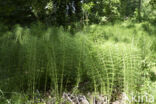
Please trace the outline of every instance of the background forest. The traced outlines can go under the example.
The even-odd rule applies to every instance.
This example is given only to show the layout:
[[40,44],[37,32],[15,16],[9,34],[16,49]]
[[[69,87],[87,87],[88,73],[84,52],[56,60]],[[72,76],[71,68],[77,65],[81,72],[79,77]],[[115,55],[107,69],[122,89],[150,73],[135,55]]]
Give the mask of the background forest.
[[[0,104],[156,104],[156,0],[0,0]],[[122,99],[126,96],[130,100],[128,101]],[[132,95],[139,96],[131,100]],[[107,96],[107,101],[104,101],[104,96]],[[73,102],[75,98],[77,98],[78,102]],[[88,103],[83,102],[84,98]]]

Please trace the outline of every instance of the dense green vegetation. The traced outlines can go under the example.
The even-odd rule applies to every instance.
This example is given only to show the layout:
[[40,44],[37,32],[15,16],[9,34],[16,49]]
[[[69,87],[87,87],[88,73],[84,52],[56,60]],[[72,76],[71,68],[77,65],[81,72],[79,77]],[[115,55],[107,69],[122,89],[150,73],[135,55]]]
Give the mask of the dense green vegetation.
[[[124,92],[130,99],[132,93],[137,96],[145,96],[149,97],[138,102],[134,101],[126,103],[128,104],[155,104],[156,100],[156,22],[156,0],[76,0],[13,0],[7,0],[3,1],[0,1],[0,104],[45,104],[44,102],[36,103],[35,102],[40,99],[48,99],[47,93],[49,93],[50,97],[55,98],[55,104],[61,104],[63,92],[69,92],[73,94],[83,94],[87,96],[87,93],[102,95],[108,95],[108,104],[111,104],[119,99]],[[146,101],[152,97],[155,98],[153,102]],[[45,103],[48,104],[54,104],[52,103]]]
[[4,22],[6,24],[11,26],[18,23],[18,24],[27,25],[33,22],[38,21],[42,22],[48,25],[53,25],[58,26],[62,25],[63,26],[74,26],[74,23],[77,22],[82,25],[83,24],[101,23],[102,24],[106,22],[112,22],[118,20],[125,20],[130,18],[134,20],[134,22],[137,18],[137,21],[145,21],[156,22],[156,1],[154,0],[13,0],[15,1],[9,0],[1,0],[0,7],[0,20]]
[[133,92],[139,94],[146,92],[150,92],[151,83],[150,78],[152,78],[151,73],[155,73],[156,44],[155,41],[156,39],[154,26],[148,23],[135,24],[128,22],[120,23],[112,25],[101,26],[99,25],[92,25],[83,29],[83,30],[74,34],[74,36],[69,33],[64,31],[63,28],[47,27],[41,24],[37,24],[33,25],[29,28],[16,25],[12,31],[3,32],[0,38],[0,55],[1,59],[0,62],[1,74],[0,87],[2,91],[7,92],[23,92],[34,95],[37,89],[40,91],[45,92],[51,89],[54,95],[59,96],[65,91],[73,91],[74,93],[97,92],[110,95],[115,98],[119,94],[123,92],[129,93]]

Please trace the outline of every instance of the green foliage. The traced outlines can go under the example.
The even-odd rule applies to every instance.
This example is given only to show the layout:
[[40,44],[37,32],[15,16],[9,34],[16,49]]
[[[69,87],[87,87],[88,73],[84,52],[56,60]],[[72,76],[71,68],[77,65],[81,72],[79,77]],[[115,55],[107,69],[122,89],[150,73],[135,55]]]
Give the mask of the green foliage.
[[[154,60],[156,56],[155,43],[155,28],[150,23],[133,24],[128,21],[122,23],[116,23],[113,25],[108,24],[107,26],[93,25],[87,27],[82,31],[75,34],[74,36],[69,33],[64,31],[63,28],[49,27],[48,28],[42,24],[34,24],[29,28],[16,25],[12,31],[2,32],[2,35],[0,37],[0,82],[0,89],[5,92],[10,92],[14,91],[19,92],[28,92],[34,95],[37,89],[44,92],[48,90],[52,90],[54,95],[57,96],[61,95],[63,91],[70,91],[74,93],[85,92],[97,92],[110,95],[111,102],[113,101],[123,92],[128,94],[132,92],[139,94],[144,92],[142,91],[148,91],[149,86],[148,82],[150,78],[154,81],[152,72],[151,68],[154,68]],[[15,95],[13,99],[19,99]],[[20,103],[20,100],[16,101]]]
[[36,90],[45,93],[49,90],[52,90],[51,94],[56,97],[58,101],[64,91],[75,93],[86,93],[90,92],[109,95],[109,101],[111,102],[116,101],[121,94],[125,93],[129,96],[130,93],[135,93],[137,96],[145,93],[152,94],[155,98],[156,66],[156,11],[156,5],[155,0],[13,0],[1,0],[0,3],[0,77],[0,104],[20,104],[24,103],[31,104],[35,98],[36,94]]
[[[148,0],[144,2],[143,5],[143,11],[142,15],[143,13],[143,17],[146,21],[147,20],[155,22],[156,20],[156,6],[154,2],[154,0],[150,0],[149,2]],[[145,8],[146,8],[146,9],[145,10]]]
[[46,24],[47,25],[54,25],[56,26],[61,25],[65,27],[67,26],[71,26],[75,23],[80,22],[84,25],[86,24],[99,23],[103,24],[107,22],[113,22],[117,20],[128,20],[126,19],[140,20],[138,21],[144,20],[152,22],[155,22],[156,13],[155,2],[154,0],[95,0],[97,1],[89,0],[76,0],[78,1],[72,0],[46,0],[42,1],[38,0],[30,0],[32,1],[26,0],[17,0],[13,1],[9,0],[4,0],[6,1],[1,1],[0,8],[0,20],[6,24],[10,26],[10,25],[14,25],[18,23],[18,24],[27,25],[34,22],[39,21]]
[[82,6],[82,10],[85,12],[91,12],[91,8],[95,5],[94,4],[93,2],[89,2],[91,3],[86,4],[88,3],[84,3]]

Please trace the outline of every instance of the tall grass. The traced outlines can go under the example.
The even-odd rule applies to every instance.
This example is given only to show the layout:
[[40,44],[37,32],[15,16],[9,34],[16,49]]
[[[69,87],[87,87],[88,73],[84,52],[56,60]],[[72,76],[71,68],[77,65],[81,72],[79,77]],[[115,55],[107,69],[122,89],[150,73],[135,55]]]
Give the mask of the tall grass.
[[[127,24],[121,24],[103,26],[93,25],[84,29],[84,30],[73,35],[69,33],[64,31],[63,28],[49,27],[48,28],[41,24],[33,25],[29,28],[25,27],[17,26],[12,31],[2,32],[2,35],[0,35],[0,89],[5,92],[24,92],[34,96],[37,89],[38,90],[44,92],[51,90],[53,95],[59,98],[64,91],[70,91],[73,93],[78,93],[93,92],[98,93],[105,94],[110,96],[109,101],[111,102],[116,100],[120,94],[124,92],[128,94],[133,92],[137,94],[141,93],[142,86],[143,86],[147,77],[143,73],[148,72],[149,66],[147,69],[144,64],[154,63],[155,52],[154,48],[155,44],[154,42],[156,36],[152,35],[150,37],[148,31],[145,31],[142,25],[145,24],[138,24],[134,25],[126,23]],[[149,60],[149,62],[145,61]]]
[[[116,88],[119,88],[119,93],[124,92],[128,94],[132,93],[137,94],[143,94],[148,93],[150,87],[149,82],[147,86],[147,82],[150,76],[149,72],[151,68],[155,62],[155,54],[156,52],[154,46],[156,46],[155,42],[156,40],[156,35],[155,31],[154,26],[149,25],[148,23],[134,24],[123,22],[125,23],[120,23],[118,24],[101,26],[97,25],[91,25],[91,26],[84,29],[84,34],[86,34],[94,43],[97,47],[94,49],[100,52],[96,52],[100,55],[98,56],[100,57],[96,58],[101,60],[96,62],[100,63],[104,66],[103,69],[106,69],[103,75],[108,76],[103,78],[114,80],[115,78],[117,81],[113,83],[110,80],[104,81],[111,85],[116,87],[113,88],[109,86],[107,89],[111,89],[107,92],[112,93],[112,90],[116,90]],[[110,76],[108,75],[109,71],[112,75]],[[141,90],[142,88],[146,88],[146,90]],[[106,59],[106,56],[110,57],[108,58],[110,59]],[[120,74],[117,76],[113,75],[115,74]],[[99,49],[99,47],[101,48],[103,49]],[[99,64],[96,66],[100,66]],[[113,93],[115,96],[114,92]]]
[[[10,81],[7,84],[15,83],[20,86],[13,86],[9,85],[8,91],[9,89],[13,90],[11,87],[16,87],[14,90],[17,89],[16,90],[20,89],[20,90],[28,88],[31,92],[35,90],[36,89],[44,89],[45,91],[51,88],[51,87],[55,89],[55,91],[60,92],[57,90],[63,90],[65,87],[69,89],[73,87],[78,83],[76,78],[80,77],[80,75],[82,68],[83,59],[88,56],[87,55],[88,47],[89,43],[87,43],[87,40],[83,39],[83,36],[76,36],[74,37],[69,34],[58,28],[48,28],[44,33],[40,33],[34,28],[30,29],[17,26],[15,30],[11,32],[6,33],[4,37],[1,37],[1,50],[1,74],[4,73],[9,75],[3,77],[5,77],[6,78],[2,78],[3,83],[7,82],[5,81]],[[18,78],[18,80],[15,79]],[[16,81],[14,82],[11,81]]]

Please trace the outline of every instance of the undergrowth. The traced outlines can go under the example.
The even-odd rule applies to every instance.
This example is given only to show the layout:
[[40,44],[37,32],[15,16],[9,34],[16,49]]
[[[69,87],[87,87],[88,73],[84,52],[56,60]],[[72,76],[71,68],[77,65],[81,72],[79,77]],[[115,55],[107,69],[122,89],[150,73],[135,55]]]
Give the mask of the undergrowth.
[[[149,86],[151,76],[155,67],[156,49],[156,36],[155,38],[156,33],[154,27],[148,23],[134,24],[124,22],[112,25],[107,25],[103,26],[97,25],[92,25],[87,27],[82,31],[78,32],[72,36],[69,32],[65,32],[63,28],[49,27],[48,28],[42,24],[33,25],[29,28],[25,27],[22,27],[18,25],[12,30],[5,32],[4,31],[0,32],[0,93],[2,97],[0,99],[3,103],[7,101],[4,97],[11,98],[10,95],[14,95],[12,99],[16,99],[12,104],[21,104],[17,102],[23,102],[27,99],[28,95],[34,99],[35,94],[37,90],[44,93],[51,89],[53,95],[59,98],[65,90],[74,93],[84,93],[91,92],[109,95],[110,96],[109,101],[114,101],[119,98],[117,97],[124,92],[128,94],[133,93],[137,94],[141,94],[145,91],[150,93]],[[27,94],[27,97],[23,97],[22,93]],[[12,94],[12,92],[16,92],[18,94]]]

